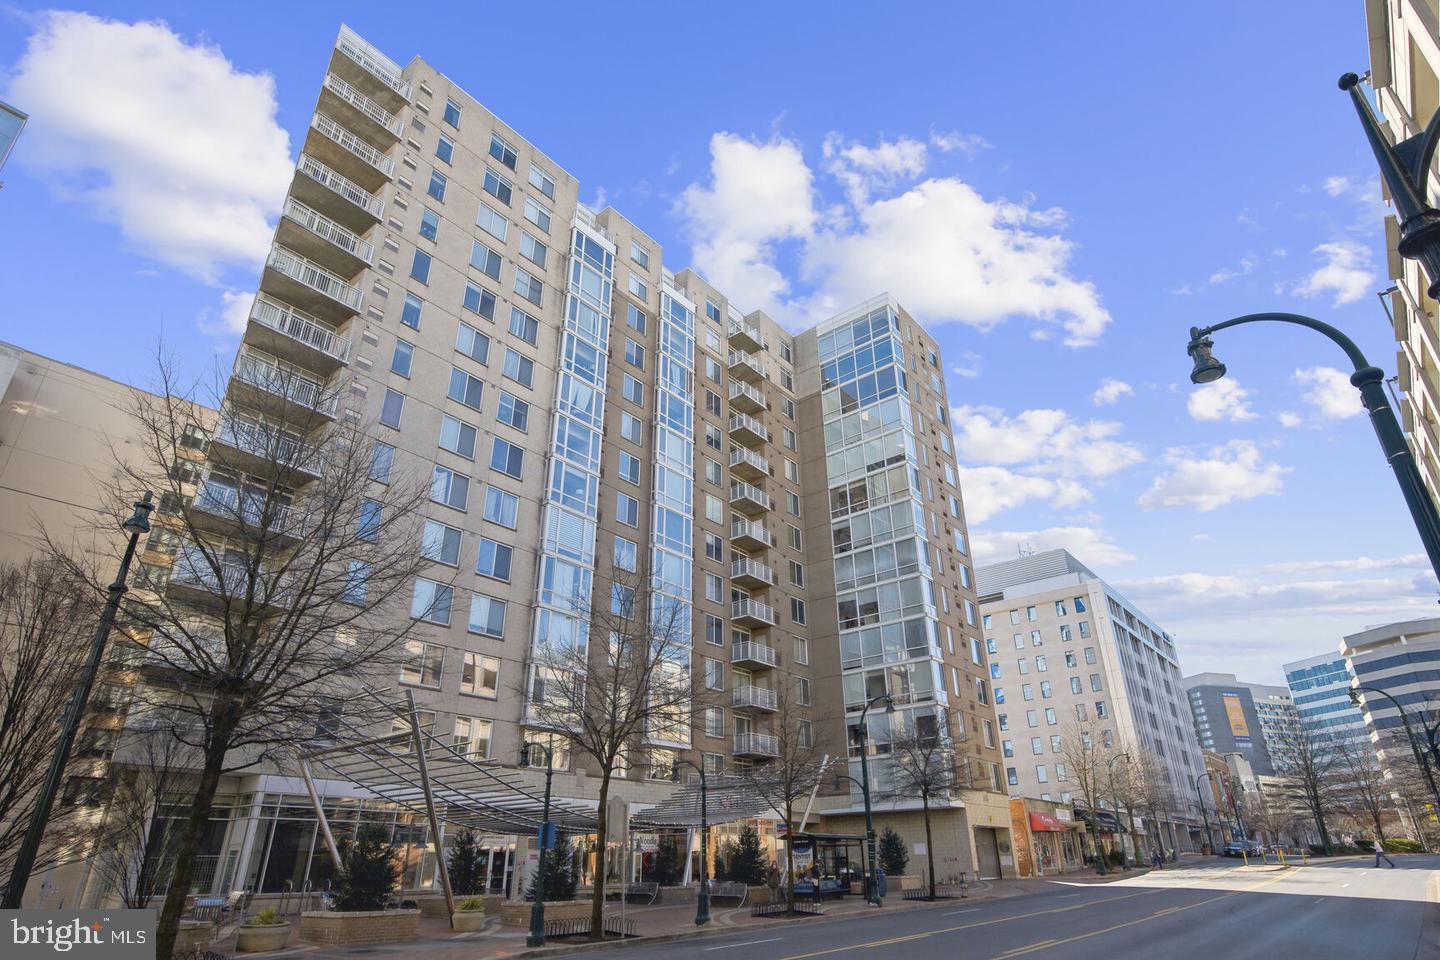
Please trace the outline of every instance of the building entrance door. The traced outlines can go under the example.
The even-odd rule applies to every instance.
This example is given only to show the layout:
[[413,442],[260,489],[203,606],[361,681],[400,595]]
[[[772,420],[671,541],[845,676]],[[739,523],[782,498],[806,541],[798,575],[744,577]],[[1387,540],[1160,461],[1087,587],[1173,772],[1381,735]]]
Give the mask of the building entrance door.
[[990,828],[976,827],[975,832],[977,859],[979,867],[979,879],[999,879],[1001,875],[1000,858],[996,831]]

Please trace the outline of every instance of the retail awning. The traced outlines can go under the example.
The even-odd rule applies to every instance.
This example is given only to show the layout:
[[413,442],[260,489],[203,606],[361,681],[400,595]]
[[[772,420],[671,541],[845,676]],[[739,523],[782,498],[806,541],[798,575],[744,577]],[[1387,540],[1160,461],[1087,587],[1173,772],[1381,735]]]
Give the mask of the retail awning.
[[1041,832],[1066,832],[1076,825],[1074,821],[1063,821],[1051,814],[1043,812],[1029,812],[1030,830]]
[[1104,810],[1092,811],[1076,808],[1076,815],[1083,819],[1092,830],[1105,833],[1116,833],[1123,832],[1119,821],[1113,812]]

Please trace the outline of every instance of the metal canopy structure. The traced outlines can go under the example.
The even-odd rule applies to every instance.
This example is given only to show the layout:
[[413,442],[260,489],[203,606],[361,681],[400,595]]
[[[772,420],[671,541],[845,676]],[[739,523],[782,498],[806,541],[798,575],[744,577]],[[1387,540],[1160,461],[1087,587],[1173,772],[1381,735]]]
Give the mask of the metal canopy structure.
[[[713,775],[708,778],[707,800],[708,804],[708,820],[710,824],[753,818],[769,810],[770,805],[753,785],[737,776]],[[641,827],[699,827],[701,823],[701,795],[698,777],[687,782],[668,799],[655,806],[644,809],[632,818],[632,823]]]

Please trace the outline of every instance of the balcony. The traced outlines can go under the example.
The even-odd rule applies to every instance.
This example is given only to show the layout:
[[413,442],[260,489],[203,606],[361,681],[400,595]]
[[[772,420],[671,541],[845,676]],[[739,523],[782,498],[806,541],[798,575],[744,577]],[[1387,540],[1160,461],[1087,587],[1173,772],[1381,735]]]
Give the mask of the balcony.
[[211,442],[209,450],[212,459],[239,472],[270,478],[283,470],[290,485],[298,485],[323,476],[324,466],[322,450],[309,443],[298,433],[263,418],[239,415],[227,409],[222,412],[222,421]]
[[313,208],[323,212],[354,232],[363,233],[381,220],[384,212],[384,201],[310,155],[302,153],[291,185],[291,195]]
[[767,550],[772,546],[771,535],[767,527],[761,522],[733,518],[730,530],[730,538],[732,545],[745,551],[758,550]]
[[732,618],[738,625],[753,627],[774,627],[778,622],[774,609],[765,603],[750,598],[732,599]]
[[335,116],[378,149],[383,151],[394,145],[403,134],[404,121],[334,72],[326,75],[320,98],[320,112]]
[[733,473],[748,480],[757,480],[765,478],[771,474],[768,459],[747,449],[741,448],[736,448],[731,451],[729,465]]
[[291,196],[286,201],[277,228],[276,243],[347,277],[352,277],[373,264],[374,246],[359,235]]
[[729,344],[742,350],[752,352],[763,351],[766,347],[766,342],[760,331],[752,325],[732,317],[727,321],[727,336]]
[[[207,477],[192,502],[191,517],[195,525],[218,532],[243,534],[246,538],[293,541],[300,535],[290,517],[288,496],[282,500],[278,494],[271,494],[254,484],[236,481],[222,474]],[[270,512],[269,517],[264,516],[267,506]]]
[[315,112],[303,146],[303,152],[310,154],[356,182],[363,188],[373,191],[389,181],[393,172],[393,160],[384,152],[377,149],[336,120],[326,114]]
[[729,502],[732,508],[749,515],[754,516],[773,509],[773,502],[767,493],[759,487],[740,481],[732,481],[730,485],[730,493]]
[[738,711],[743,710],[753,712],[775,712],[778,708],[778,698],[775,690],[748,684],[735,687],[732,691],[732,708]]
[[735,409],[746,413],[755,414],[762,413],[770,407],[763,393],[754,387],[740,380],[730,380],[729,395],[730,405]]
[[334,419],[338,405],[338,394],[330,390],[324,381],[313,378],[304,370],[253,349],[241,349],[226,393],[245,408],[260,411],[287,423],[308,426],[318,425],[318,418]]
[[763,361],[759,357],[740,350],[730,350],[728,356],[729,370],[732,375],[746,381],[755,382],[760,382],[767,379],[766,368]]
[[[263,570],[252,578],[249,573],[247,559],[243,553],[225,549],[223,544],[212,544],[208,553],[192,543],[181,548],[177,553],[168,581],[168,593],[188,603],[200,606],[225,606],[230,599],[243,600],[253,579],[258,594],[268,591],[267,577]],[[218,561],[218,568],[211,560]]]
[[411,86],[403,77],[401,67],[363,39],[350,28],[342,24],[331,60],[330,70],[375,97],[382,99],[396,109],[403,107],[411,98]]
[[752,641],[743,641],[732,644],[731,664],[752,668],[767,669],[779,667],[779,654],[773,647]]
[[770,434],[767,428],[759,421],[742,413],[731,414],[728,427],[731,439],[747,446],[760,446],[768,442]]
[[731,579],[738,585],[750,588],[765,588],[773,586],[777,583],[777,578],[772,569],[768,565],[749,557],[734,556],[731,562]]
[[276,298],[327,321],[342,322],[349,319],[359,312],[363,301],[361,290],[312,261],[277,244],[270,250],[261,279],[261,290]]
[[253,302],[244,338],[245,342],[279,358],[327,375],[349,362],[351,340],[340,335],[333,327],[307,315],[282,302],[260,294]]
[[779,745],[778,738],[772,735],[752,733],[735,733],[734,738],[734,748],[733,753],[736,758],[741,757],[763,759],[771,759],[779,757]]

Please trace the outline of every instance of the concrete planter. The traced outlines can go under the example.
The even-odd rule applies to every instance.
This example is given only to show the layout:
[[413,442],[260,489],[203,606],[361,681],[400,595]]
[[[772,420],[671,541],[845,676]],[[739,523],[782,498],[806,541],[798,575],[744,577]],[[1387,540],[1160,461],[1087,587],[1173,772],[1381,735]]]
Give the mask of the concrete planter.
[[[545,901],[545,919],[550,920],[566,920],[586,918],[591,915],[591,904],[589,900],[577,900],[573,901]],[[502,926],[528,928],[532,906],[531,902],[517,901],[504,904],[500,910],[501,922]]]
[[254,925],[242,925],[237,929],[236,952],[266,952],[277,951],[283,948],[287,942],[291,926],[288,921],[276,924]]
[[209,949],[215,925],[204,921],[189,921],[181,920],[179,926],[174,943],[173,952],[177,954],[201,951],[205,951]]
[[452,914],[451,919],[452,930],[456,932],[476,932],[483,929],[486,921],[486,912],[482,911],[460,911]]
[[698,886],[692,885],[678,885],[674,886],[663,886],[658,889],[656,902],[660,904],[669,905],[692,903],[696,902]]
[[336,945],[340,946],[406,942],[418,939],[419,909],[404,910],[340,912],[336,911],[302,912],[298,936],[302,942],[320,945]]
[[887,883],[891,889],[906,890],[917,890],[927,887],[925,879],[917,875],[900,875],[887,877]]

